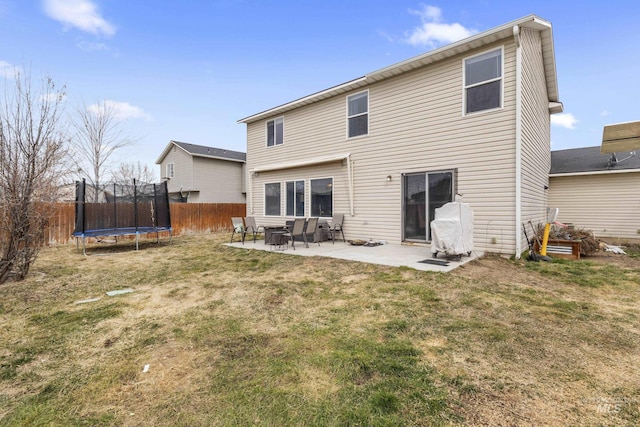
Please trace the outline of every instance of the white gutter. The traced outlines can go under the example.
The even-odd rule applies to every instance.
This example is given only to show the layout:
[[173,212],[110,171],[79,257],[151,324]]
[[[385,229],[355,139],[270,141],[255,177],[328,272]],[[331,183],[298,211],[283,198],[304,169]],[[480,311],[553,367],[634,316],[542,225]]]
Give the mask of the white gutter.
[[640,172],[640,169],[625,169],[621,170],[617,170],[595,171],[576,172],[568,173],[563,173],[549,174],[549,178],[558,177],[584,176],[595,175],[605,175],[627,173],[636,173]]
[[515,258],[519,260],[521,251],[522,239],[521,225],[522,219],[522,175],[522,146],[522,117],[522,50],[520,40],[520,30],[518,25],[513,25],[513,34],[516,45],[516,116],[515,124],[516,126],[516,135],[515,139],[516,149],[515,180],[516,185],[515,198],[515,239],[516,243],[515,254]]

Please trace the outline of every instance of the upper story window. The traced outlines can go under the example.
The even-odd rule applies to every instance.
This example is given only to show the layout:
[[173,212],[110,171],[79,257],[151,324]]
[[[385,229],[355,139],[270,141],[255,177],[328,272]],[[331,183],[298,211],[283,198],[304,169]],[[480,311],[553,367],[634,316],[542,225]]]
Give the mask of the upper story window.
[[273,120],[267,121],[267,148],[275,145],[279,145],[283,144],[283,117],[280,117]]
[[174,164],[172,161],[171,163],[167,163],[166,166],[165,177],[168,178],[173,178],[174,176]]
[[347,108],[348,130],[348,136],[349,138],[368,134],[368,115],[369,107],[368,96],[369,94],[367,90],[347,97]]
[[465,102],[465,114],[502,107],[503,63],[503,50],[501,48],[487,52],[468,58],[464,60],[464,80]]
[[289,216],[304,217],[305,213],[305,180],[299,180],[297,181],[286,181],[286,215]]

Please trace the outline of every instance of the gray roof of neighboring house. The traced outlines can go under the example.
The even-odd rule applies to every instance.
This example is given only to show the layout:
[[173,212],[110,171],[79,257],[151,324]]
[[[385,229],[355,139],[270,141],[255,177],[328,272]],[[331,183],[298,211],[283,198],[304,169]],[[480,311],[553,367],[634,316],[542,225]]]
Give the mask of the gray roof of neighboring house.
[[612,154],[601,154],[599,145],[592,147],[587,147],[553,151],[551,153],[551,175],[560,174],[568,174],[584,172],[607,172],[612,171],[640,169],[640,155],[631,156],[630,152],[627,151],[614,154],[617,161],[610,161]]
[[161,162],[168,153],[172,145],[174,145],[179,147],[188,153],[193,156],[212,158],[232,161],[241,162],[246,162],[246,153],[234,151],[226,149],[212,147],[171,140],[156,162],[156,164],[160,164]]

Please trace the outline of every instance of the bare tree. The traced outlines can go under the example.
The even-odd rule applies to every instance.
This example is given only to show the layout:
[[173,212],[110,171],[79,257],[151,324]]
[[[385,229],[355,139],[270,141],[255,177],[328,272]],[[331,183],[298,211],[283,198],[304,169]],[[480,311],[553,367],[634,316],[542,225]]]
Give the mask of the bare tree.
[[139,161],[137,162],[124,162],[120,164],[119,168],[112,173],[112,181],[116,183],[132,183],[134,179],[140,183],[152,183],[155,179],[155,173],[147,164],[143,164]]
[[105,169],[109,169],[111,158],[117,150],[135,142],[121,127],[122,122],[118,118],[118,112],[114,104],[106,100],[91,106],[83,105],[77,112],[77,118],[74,122],[76,134],[72,141],[73,156],[78,172],[82,172],[94,190],[94,201],[97,202],[102,178]]
[[58,89],[51,78],[44,78],[40,91],[31,91],[30,75],[16,74],[13,87],[6,79],[4,95],[0,105],[0,284],[10,279],[23,280],[44,243],[45,231],[56,200],[55,196],[62,173],[60,166],[68,139],[64,133],[61,118],[65,88]]

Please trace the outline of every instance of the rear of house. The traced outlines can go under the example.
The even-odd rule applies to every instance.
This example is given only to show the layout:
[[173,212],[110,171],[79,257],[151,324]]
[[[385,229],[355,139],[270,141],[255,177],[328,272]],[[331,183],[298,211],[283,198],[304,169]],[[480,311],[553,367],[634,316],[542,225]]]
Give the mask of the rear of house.
[[509,254],[519,254],[526,244],[521,234],[520,223],[529,219],[540,222],[545,216],[550,160],[549,113],[562,111],[558,99],[551,24],[534,16],[529,16],[326,90],[240,120],[247,125],[247,211],[265,225],[281,225],[287,220],[297,217],[329,218],[335,213],[344,213],[346,238],[385,240],[392,243],[427,243],[430,239],[430,223],[437,208],[460,194],[474,211],[474,242],[477,249]]

